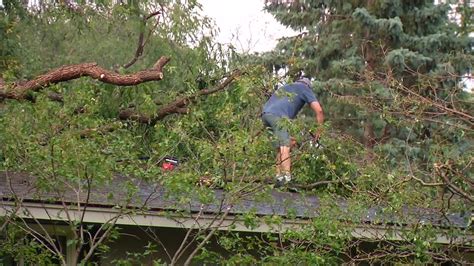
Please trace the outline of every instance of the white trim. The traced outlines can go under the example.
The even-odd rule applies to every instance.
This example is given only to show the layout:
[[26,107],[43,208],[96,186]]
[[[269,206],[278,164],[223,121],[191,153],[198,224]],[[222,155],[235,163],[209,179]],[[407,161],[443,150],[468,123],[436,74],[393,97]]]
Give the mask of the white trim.
[[[127,211],[127,213],[121,213],[119,209],[96,207],[87,207],[84,217],[83,223],[105,223],[112,220],[117,219],[116,225],[126,225],[189,229],[190,228],[216,228],[215,222],[220,219],[215,219],[216,215],[206,214],[186,214],[187,216],[176,213],[168,214],[164,212],[136,211]],[[284,232],[288,230],[301,228],[307,224],[309,220],[301,219],[284,219],[280,225],[269,225],[265,223],[259,223],[255,228],[248,228],[241,219],[233,215],[229,215],[223,220],[222,224],[218,225],[218,230],[225,230],[260,233],[265,232]],[[53,204],[29,203],[23,203],[23,207],[18,210],[16,215],[21,218],[28,219],[36,219],[42,221],[62,221],[69,222],[66,213],[62,206]],[[409,230],[400,226],[367,225],[363,224],[355,227],[351,233],[354,238],[382,240],[407,240],[403,238],[403,232]],[[449,238],[444,234],[438,234],[435,243],[448,244],[452,243],[463,244],[474,243],[474,233],[467,230],[466,234],[453,238]],[[3,202],[3,208],[0,208],[0,216],[10,215],[14,211],[15,205],[13,202]],[[73,206],[67,212],[72,220],[78,221],[82,218],[83,210]]]

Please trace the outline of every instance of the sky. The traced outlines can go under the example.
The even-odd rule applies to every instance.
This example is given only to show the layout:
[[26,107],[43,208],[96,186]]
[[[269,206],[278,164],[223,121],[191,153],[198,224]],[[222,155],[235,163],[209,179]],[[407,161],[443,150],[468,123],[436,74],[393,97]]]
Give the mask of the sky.
[[[204,14],[214,19],[216,25],[220,28],[220,32],[217,38],[219,42],[233,45],[239,52],[259,52],[268,51],[275,47],[278,38],[285,36],[295,35],[295,32],[285,27],[273,18],[273,16],[263,11],[264,4],[264,0],[199,0],[203,7]],[[2,6],[3,0],[0,0],[0,6]]]
[[245,52],[259,52],[268,51],[275,47],[278,38],[295,35],[295,32],[284,26],[274,19],[272,15],[263,11],[264,4],[264,0],[199,0],[203,7],[204,14],[214,19],[216,24],[220,28],[220,32],[217,38],[219,42],[223,43],[232,44],[238,51]]
[[[212,18],[220,30],[217,40],[222,43],[231,44],[240,52],[260,52],[272,50],[275,46],[279,38],[286,36],[291,36],[297,34],[292,29],[287,28],[274,19],[272,15],[263,11],[264,4],[264,0],[199,0],[202,5],[204,14]],[[474,91],[474,78],[471,75],[463,80],[468,90]],[[4,0],[0,0],[1,7]]]

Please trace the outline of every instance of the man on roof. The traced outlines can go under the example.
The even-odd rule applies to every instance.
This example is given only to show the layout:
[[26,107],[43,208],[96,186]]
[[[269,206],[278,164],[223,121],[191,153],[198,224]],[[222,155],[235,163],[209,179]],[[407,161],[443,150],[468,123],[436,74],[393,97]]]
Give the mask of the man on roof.
[[[290,136],[284,120],[293,121],[306,103],[314,111],[316,123],[322,126],[324,119],[323,109],[312,90],[310,78],[303,77],[296,80],[296,82],[287,84],[277,89],[265,104],[263,108],[262,117],[264,125],[272,131],[275,138],[273,145],[277,149],[276,164],[276,182],[275,187],[279,187],[284,185],[291,181],[291,149],[297,142]],[[318,131],[315,135],[315,140],[319,139],[322,127],[319,127]]]

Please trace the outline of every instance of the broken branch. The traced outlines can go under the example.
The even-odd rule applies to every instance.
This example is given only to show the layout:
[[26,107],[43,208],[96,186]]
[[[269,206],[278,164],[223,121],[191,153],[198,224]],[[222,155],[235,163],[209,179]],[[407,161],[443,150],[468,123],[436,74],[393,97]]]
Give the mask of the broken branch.
[[125,109],[120,112],[119,117],[122,120],[133,120],[141,123],[148,124],[154,124],[169,115],[174,114],[181,114],[189,112],[189,111],[186,107],[193,102],[198,98],[202,96],[212,94],[225,89],[228,86],[238,77],[243,74],[240,70],[235,70],[231,75],[215,88],[201,90],[190,96],[181,98],[174,101],[166,105],[162,108],[156,113],[152,116],[145,115],[138,113],[131,109]]
[[120,120],[133,120],[142,123],[149,124],[153,124],[171,114],[181,114],[189,112],[186,107],[191,103],[195,101],[199,97],[207,95],[212,94],[225,89],[229,85],[238,77],[242,74],[240,70],[236,70],[220,84],[216,88],[205,89],[201,90],[194,94],[190,96],[181,98],[174,101],[170,103],[159,109],[157,113],[152,116],[145,115],[138,113],[133,110],[129,109],[122,110],[119,115]]
[[150,81],[158,81],[163,79],[163,74],[162,69],[170,60],[170,58],[162,56],[155,64],[153,68],[140,71],[133,74],[127,74],[123,75],[110,71],[96,65],[96,63],[84,63],[80,64],[63,66],[53,70],[30,81],[16,83],[9,85],[0,86],[0,98],[7,98],[19,100],[26,99],[30,91],[39,91],[48,86],[62,82],[71,80],[86,76],[93,78],[102,82],[120,86],[130,86],[139,84]]
[[164,107],[160,109],[156,115],[152,119],[152,123],[162,119],[168,115],[175,113],[181,113],[182,108],[184,108],[190,103],[195,101],[199,97],[215,93],[224,89],[234,81],[238,77],[241,75],[241,71],[236,70],[225,80],[215,88],[208,89],[204,89],[199,91],[193,95],[176,100],[168,104]]
[[[145,41],[144,34],[144,30],[141,31],[139,35],[138,40],[137,48],[135,52],[134,57],[127,63],[122,66],[124,69],[128,68],[137,62],[140,57],[142,56],[144,49],[145,46],[153,32],[156,28],[158,24],[158,19],[154,26],[148,33],[146,40]],[[149,19],[162,13],[162,9],[151,13],[144,17],[142,21],[143,27],[143,29],[146,25],[146,24]]]

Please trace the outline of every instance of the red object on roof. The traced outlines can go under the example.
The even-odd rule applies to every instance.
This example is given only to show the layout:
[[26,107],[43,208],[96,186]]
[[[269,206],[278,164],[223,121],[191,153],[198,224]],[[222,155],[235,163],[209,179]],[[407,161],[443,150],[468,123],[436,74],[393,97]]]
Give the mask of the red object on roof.
[[165,171],[171,171],[175,169],[177,167],[179,163],[177,159],[173,158],[165,158],[162,165],[162,169]]
[[164,162],[162,165],[162,169],[166,171],[170,171],[174,170],[175,166],[175,165],[169,162]]

